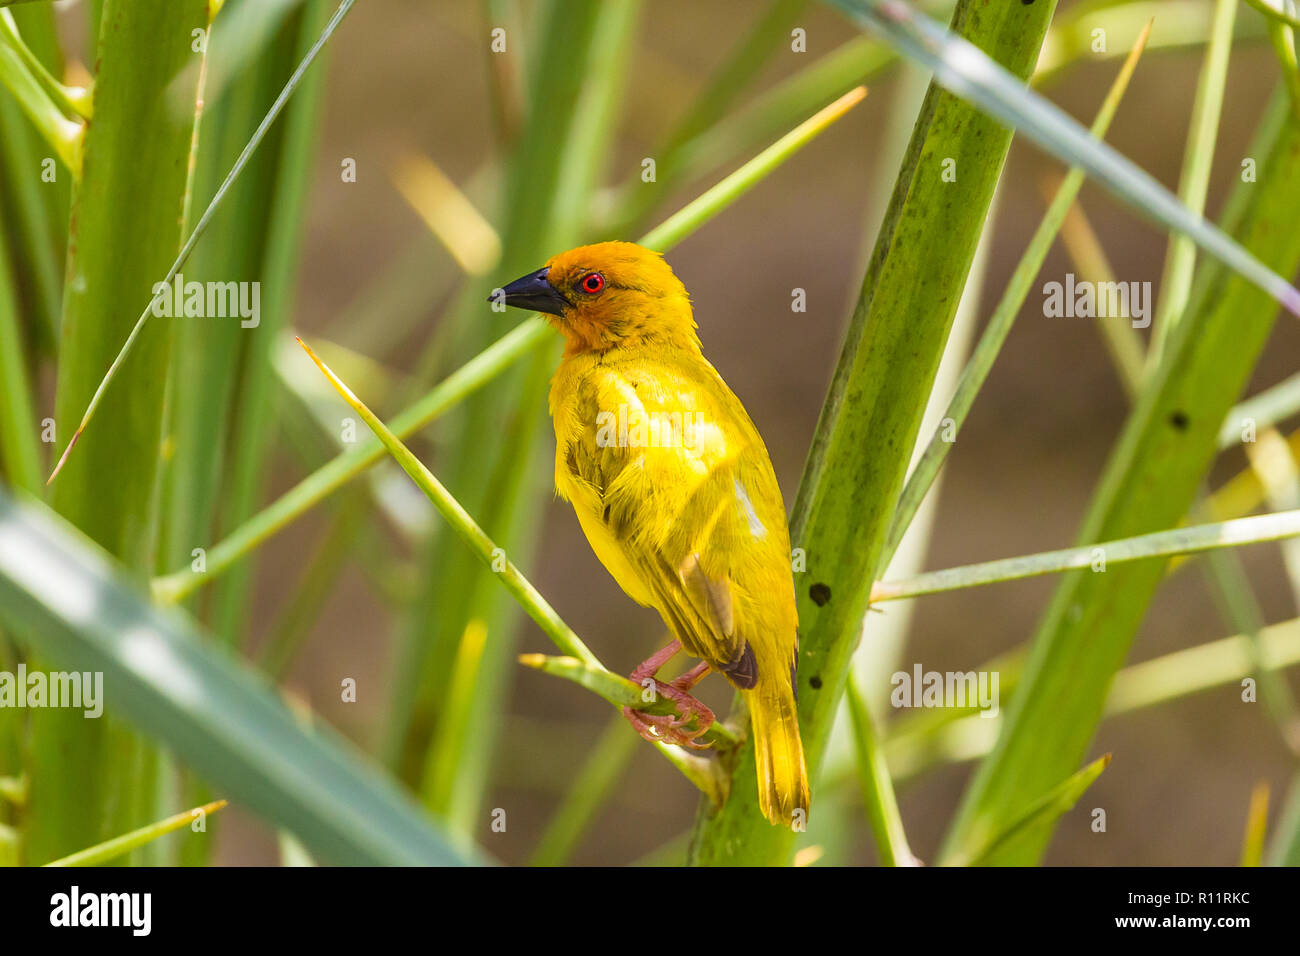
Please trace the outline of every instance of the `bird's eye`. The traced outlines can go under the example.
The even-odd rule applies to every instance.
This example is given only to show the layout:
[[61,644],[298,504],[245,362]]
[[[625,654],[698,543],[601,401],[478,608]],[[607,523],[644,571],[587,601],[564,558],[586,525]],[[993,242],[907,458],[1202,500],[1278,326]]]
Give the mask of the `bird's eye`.
[[604,278],[600,273],[594,272],[586,275],[580,280],[580,286],[583,291],[589,294],[595,294],[599,292],[603,289],[605,282]]

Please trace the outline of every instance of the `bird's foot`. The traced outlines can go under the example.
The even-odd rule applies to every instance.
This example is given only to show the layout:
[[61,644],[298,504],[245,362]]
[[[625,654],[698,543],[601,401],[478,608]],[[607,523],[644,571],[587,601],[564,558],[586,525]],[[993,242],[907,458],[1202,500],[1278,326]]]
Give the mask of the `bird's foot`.
[[673,701],[678,714],[651,714],[628,707],[623,708],[624,715],[643,738],[651,742],[663,742],[695,750],[709,749],[710,744],[699,739],[709,730],[716,719],[711,709],[697,699],[667,683],[656,680],[655,684],[657,693]]
[[707,749],[710,745],[699,740],[715,722],[715,716],[711,709],[690,694],[690,690],[709,670],[708,663],[702,663],[670,682],[659,681],[655,676],[659,668],[680,649],[680,644],[674,641],[635,670],[629,679],[641,686],[652,680],[655,694],[673,701],[678,714],[651,714],[629,707],[623,707],[623,714],[642,737],[651,742],[662,742],[697,750]]

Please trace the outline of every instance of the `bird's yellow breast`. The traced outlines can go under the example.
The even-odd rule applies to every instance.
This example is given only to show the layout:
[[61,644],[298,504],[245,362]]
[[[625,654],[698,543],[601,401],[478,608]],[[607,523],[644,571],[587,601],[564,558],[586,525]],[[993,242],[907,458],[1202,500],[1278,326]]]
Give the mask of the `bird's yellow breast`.
[[709,577],[732,588],[736,617],[752,629],[782,633],[793,643],[794,603],[784,505],[762,441],[741,405],[709,363],[695,350],[658,350],[658,355],[612,348],[604,353],[580,353],[566,358],[553,378],[550,405],[557,441],[555,479],[558,493],[572,504],[594,552],[622,588],[637,602],[666,610],[645,579],[646,555],[674,574],[694,554]]

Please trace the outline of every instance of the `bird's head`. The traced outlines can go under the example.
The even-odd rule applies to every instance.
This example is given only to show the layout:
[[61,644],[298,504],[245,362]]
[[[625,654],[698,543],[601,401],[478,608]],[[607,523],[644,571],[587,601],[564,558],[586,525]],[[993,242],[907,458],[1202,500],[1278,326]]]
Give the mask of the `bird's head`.
[[488,300],[542,313],[567,337],[569,353],[604,350],[615,346],[637,344],[663,344],[699,347],[688,294],[661,254],[632,243],[613,241],[579,247],[553,256],[543,267],[506,285]]

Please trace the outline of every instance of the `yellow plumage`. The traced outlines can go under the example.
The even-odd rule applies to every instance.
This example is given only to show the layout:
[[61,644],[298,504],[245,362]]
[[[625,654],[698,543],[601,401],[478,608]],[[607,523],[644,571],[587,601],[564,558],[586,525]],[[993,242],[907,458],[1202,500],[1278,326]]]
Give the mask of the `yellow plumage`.
[[544,270],[506,287],[506,302],[546,311],[569,343],[552,383],[549,401],[556,435],[555,483],[559,494],[571,503],[596,555],[630,598],[656,609],[685,649],[723,673],[745,694],[752,720],[761,808],[772,823],[790,825],[797,809],[807,812],[810,796],[794,697],[797,621],[785,510],[765,445],[740,402],[701,352],[687,292],[659,255],[629,243],[603,243],[556,255]]

